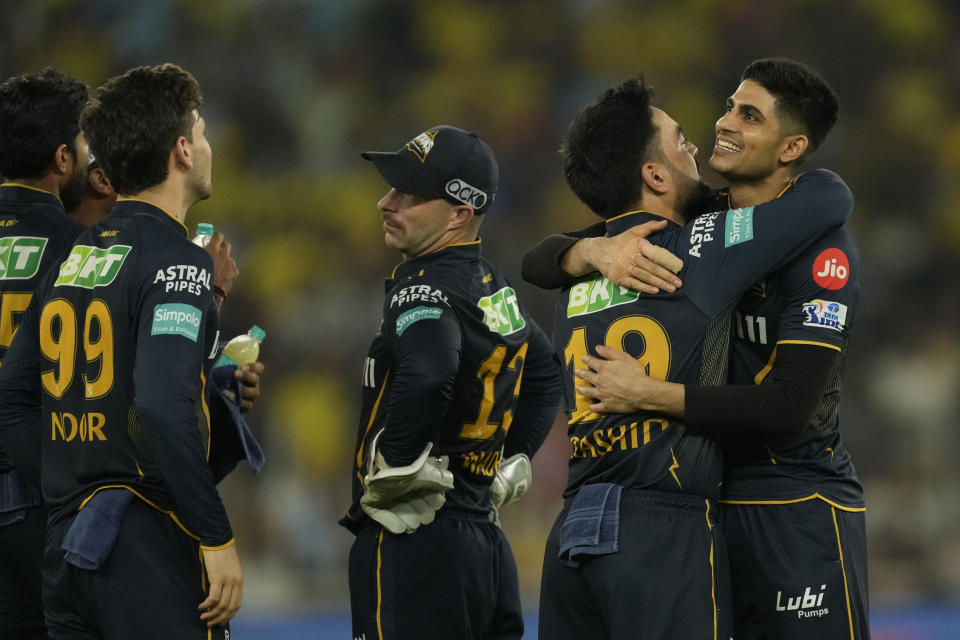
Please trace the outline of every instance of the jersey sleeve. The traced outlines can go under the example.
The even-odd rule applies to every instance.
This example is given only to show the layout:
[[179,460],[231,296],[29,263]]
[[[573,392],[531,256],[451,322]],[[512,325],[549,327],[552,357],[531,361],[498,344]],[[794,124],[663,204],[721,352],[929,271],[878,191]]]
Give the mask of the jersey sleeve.
[[789,261],[825,232],[844,223],[852,212],[853,196],[845,184],[834,172],[818,169],[799,176],[778,198],[756,206],[704,214],[685,226],[678,238],[680,255],[685,255],[685,268],[679,275],[685,280],[684,293],[707,313],[712,313],[736,299],[759,278]]
[[570,284],[577,279],[566,273],[560,266],[564,255],[579,239],[602,236],[606,233],[605,222],[601,221],[577,231],[551,235],[543,239],[523,256],[521,268],[521,274],[524,280],[540,288],[547,289],[556,289]]
[[526,361],[524,362],[519,395],[511,427],[505,439],[503,457],[507,458],[517,453],[525,453],[531,460],[546,438],[557,414],[563,388],[560,367],[549,340],[531,316],[527,315],[526,321],[530,331]]
[[784,269],[782,281],[785,294],[785,307],[780,317],[777,339],[778,343],[812,344],[840,350],[845,346],[859,299],[860,259],[859,250],[846,229],[839,229],[824,235],[795,259]]
[[166,286],[165,280],[155,278],[156,273],[179,273],[183,270],[198,269],[213,273],[213,262],[207,253],[192,245],[185,244],[158,254],[145,256],[138,274],[140,287],[134,373],[135,403],[149,448],[177,505],[177,514],[186,528],[198,536],[203,548],[218,548],[231,544],[233,537],[227,516],[208,466],[201,431],[209,427],[203,424],[197,408],[205,404],[202,366],[210,348],[205,341],[207,323],[214,322],[210,289],[192,290]]
[[394,369],[382,436],[378,439],[378,449],[390,466],[404,466],[414,461],[428,442],[437,442],[436,431],[450,403],[461,359],[462,329],[457,313],[449,303],[444,284],[424,282],[434,290],[434,301],[410,300],[394,303],[388,299],[385,303],[383,330],[388,337],[394,353]]

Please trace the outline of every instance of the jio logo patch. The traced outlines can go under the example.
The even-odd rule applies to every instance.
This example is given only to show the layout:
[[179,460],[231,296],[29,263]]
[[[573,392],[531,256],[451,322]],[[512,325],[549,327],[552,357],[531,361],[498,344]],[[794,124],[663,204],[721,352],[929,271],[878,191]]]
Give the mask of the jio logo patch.
[[830,290],[839,290],[847,284],[850,273],[849,261],[845,253],[837,248],[830,248],[821,252],[814,261],[812,269],[813,280],[821,287]]

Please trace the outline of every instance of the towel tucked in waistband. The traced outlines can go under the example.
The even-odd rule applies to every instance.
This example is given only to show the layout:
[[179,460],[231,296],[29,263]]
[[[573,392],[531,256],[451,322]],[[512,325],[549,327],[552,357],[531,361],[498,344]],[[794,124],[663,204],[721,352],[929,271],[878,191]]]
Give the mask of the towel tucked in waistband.
[[575,563],[583,556],[594,556],[614,553],[619,550],[619,509],[622,486],[609,483],[599,483],[582,486],[574,499],[561,527],[558,556],[562,560]]
[[121,488],[102,489],[96,493],[79,512],[68,530],[61,546],[65,552],[64,557],[66,562],[81,569],[93,570],[99,568],[109,555],[116,541],[123,521],[135,496],[132,492]]

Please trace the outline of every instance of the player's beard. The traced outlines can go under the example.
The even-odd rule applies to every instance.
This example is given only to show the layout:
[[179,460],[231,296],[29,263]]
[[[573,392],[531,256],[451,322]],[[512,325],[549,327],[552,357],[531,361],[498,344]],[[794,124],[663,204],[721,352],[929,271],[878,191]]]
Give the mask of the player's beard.
[[677,186],[676,210],[685,221],[689,221],[704,212],[713,197],[713,190],[701,181],[692,178],[674,167],[668,163],[669,169],[673,175],[674,182]]
[[73,174],[68,182],[61,187],[60,192],[60,199],[63,205],[65,211],[69,212],[74,210],[81,204],[88,177],[87,166],[82,168],[78,168],[77,172]]

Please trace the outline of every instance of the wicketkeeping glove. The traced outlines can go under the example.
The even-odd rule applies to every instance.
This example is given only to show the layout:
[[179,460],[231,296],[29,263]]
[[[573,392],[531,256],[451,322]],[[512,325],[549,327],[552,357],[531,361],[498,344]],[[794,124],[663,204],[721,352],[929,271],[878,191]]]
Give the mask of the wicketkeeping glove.
[[364,479],[364,494],[360,500],[361,507],[367,515],[382,525],[389,531],[396,534],[414,532],[419,526],[433,522],[436,512],[445,504],[445,492],[454,486],[453,474],[448,470],[449,460],[447,456],[431,457],[432,442],[428,444],[413,463],[400,467],[389,467],[376,447],[377,435],[371,445],[372,455],[367,474]]
[[529,458],[524,453],[518,453],[500,462],[499,468],[490,488],[491,501],[494,508],[498,509],[519,499],[527,490],[532,483],[532,472]]

